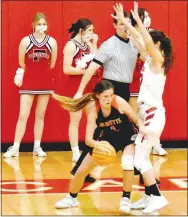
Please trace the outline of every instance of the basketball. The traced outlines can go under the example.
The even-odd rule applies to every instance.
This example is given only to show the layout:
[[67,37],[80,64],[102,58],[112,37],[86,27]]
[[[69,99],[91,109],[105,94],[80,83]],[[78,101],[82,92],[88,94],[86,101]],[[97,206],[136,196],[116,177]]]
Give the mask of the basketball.
[[114,148],[109,142],[105,141],[100,141],[102,142],[98,144],[98,145],[94,147],[92,154],[92,156],[94,160],[98,165],[102,166],[106,166],[114,162],[116,158],[116,152]]

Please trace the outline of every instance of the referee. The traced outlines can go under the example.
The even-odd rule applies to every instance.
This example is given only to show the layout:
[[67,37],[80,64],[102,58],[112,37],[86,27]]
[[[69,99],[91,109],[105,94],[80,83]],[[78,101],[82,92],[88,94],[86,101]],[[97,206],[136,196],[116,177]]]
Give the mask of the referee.
[[[133,78],[133,74],[135,67],[138,55],[138,50],[128,38],[129,34],[124,25],[121,21],[113,19],[113,25],[116,30],[116,34],[114,35],[104,42],[101,45],[97,51],[95,57],[88,67],[85,71],[81,81],[80,85],[76,94],[73,98],[79,98],[81,97],[86,86],[98,68],[99,69],[102,65],[104,69],[103,74],[103,79],[108,80],[114,85],[115,89],[115,94],[120,96],[128,102],[130,97],[129,86]],[[130,21],[128,12],[124,11],[124,15],[127,20]]]

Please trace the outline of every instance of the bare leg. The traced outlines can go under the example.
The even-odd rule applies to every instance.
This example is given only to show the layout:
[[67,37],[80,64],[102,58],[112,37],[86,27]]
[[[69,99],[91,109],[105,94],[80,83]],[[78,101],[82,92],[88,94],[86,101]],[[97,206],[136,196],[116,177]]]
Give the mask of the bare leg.
[[[127,192],[131,192],[132,188],[133,179],[134,175],[134,170],[124,170],[123,173],[123,190]],[[129,144],[131,145],[126,146],[123,152],[123,155],[129,155],[134,156],[135,145],[133,144]]]
[[49,100],[49,95],[39,95],[37,99],[37,101],[35,113],[35,117],[34,132],[34,139],[37,140],[41,141],[43,131],[44,127],[44,118],[47,107]]
[[75,174],[72,178],[70,184],[70,194],[69,194],[64,198],[56,203],[55,207],[58,208],[64,208],[75,207],[79,205],[79,203],[76,197],[80,190],[83,185],[84,181],[84,180],[87,175],[96,164],[95,163],[92,158],[92,157],[89,152],[85,157]]
[[70,185],[70,192],[73,193],[78,193],[83,185],[85,178],[94,167],[95,165],[95,163],[91,155],[88,153],[82,162],[82,163],[73,177],[72,177]]
[[133,144],[129,144],[131,145],[126,146],[123,152],[121,163],[121,164],[123,171],[123,193],[122,197],[120,201],[120,210],[122,213],[129,214],[131,210],[130,194],[131,194],[133,180],[134,174],[133,160],[135,145]]
[[80,155],[79,151],[78,142],[78,134],[79,126],[82,115],[82,111],[77,111],[79,112],[70,112],[70,116],[69,133],[69,139],[70,143],[73,153],[73,157],[72,161],[77,161]]
[[34,95],[22,94],[20,96],[20,111],[19,116],[16,127],[15,134],[14,142],[19,143],[20,143],[22,139],[25,132],[27,121],[30,114],[30,112],[34,98]]

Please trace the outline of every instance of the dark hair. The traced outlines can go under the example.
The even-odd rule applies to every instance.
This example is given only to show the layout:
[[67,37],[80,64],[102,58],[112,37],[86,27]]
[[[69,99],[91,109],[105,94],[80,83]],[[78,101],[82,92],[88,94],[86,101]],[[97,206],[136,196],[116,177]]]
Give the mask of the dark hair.
[[167,72],[173,64],[174,58],[173,52],[173,48],[171,40],[167,37],[166,36],[162,31],[156,30],[150,30],[149,33],[151,36],[154,43],[155,45],[158,42],[160,42],[160,47],[161,51],[165,52],[164,53],[163,55],[164,57],[164,61],[163,66],[165,70],[165,75]]
[[103,81],[98,82],[94,88],[93,92],[83,95],[84,96],[79,99],[74,99],[69,97],[61,96],[57,94],[53,94],[52,97],[60,103],[61,107],[62,107],[67,110],[71,112],[75,112],[80,110],[84,108],[89,102],[93,100],[98,101],[97,94],[100,94],[106,90],[110,89],[114,89],[114,87],[111,82],[110,82],[106,80],[101,80]]
[[92,21],[86,18],[82,18],[73,23],[72,24],[71,28],[67,29],[69,30],[69,33],[73,32],[71,36],[71,38],[73,38],[78,34],[80,29],[86,30],[88,26],[93,24]]
[[[124,11],[124,16],[125,18],[129,18],[129,13],[126,11]],[[116,24],[117,24],[117,20],[113,18],[113,23]],[[113,15],[116,16],[116,12],[115,11]]]
[[[145,12],[147,12],[149,14],[147,10],[144,8],[138,8],[138,14],[143,24],[145,17]],[[130,13],[130,18],[132,26],[134,27],[138,24],[137,23],[133,17],[132,13]]]

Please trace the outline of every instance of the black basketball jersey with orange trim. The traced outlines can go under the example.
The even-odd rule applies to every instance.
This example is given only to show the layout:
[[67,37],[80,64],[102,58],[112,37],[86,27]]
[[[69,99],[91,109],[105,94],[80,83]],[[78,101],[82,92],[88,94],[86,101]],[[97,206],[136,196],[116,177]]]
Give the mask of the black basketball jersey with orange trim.
[[134,135],[134,132],[132,128],[132,124],[130,122],[128,118],[125,114],[121,114],[112,104],[110,115],[108,117],[104,117],[101,109],[99,109],[98,114],[97,120],[96,121],[97,127],[94,134],[94,139],[99,141],[103,141],[104,140],[109,142],[116,150],[120,150],[124,148],[127,145],[133,143],[131,140],[132,135]]

